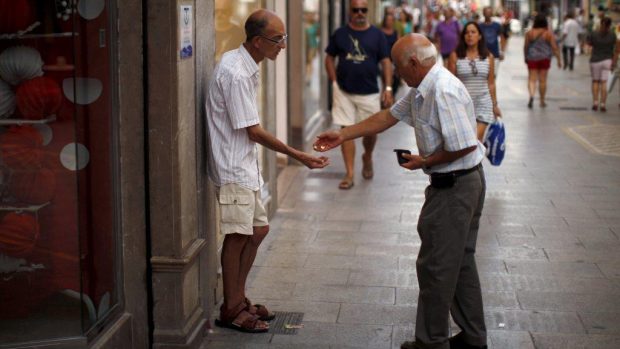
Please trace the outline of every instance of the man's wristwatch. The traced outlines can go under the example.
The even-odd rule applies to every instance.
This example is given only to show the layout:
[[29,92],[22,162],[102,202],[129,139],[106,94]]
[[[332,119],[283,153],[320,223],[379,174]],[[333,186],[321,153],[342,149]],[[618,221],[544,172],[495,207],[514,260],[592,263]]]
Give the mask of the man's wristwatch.
[[393,89],[392,88],[391,86],[386,86],[385,89],[386,92],[390,92],[391,93]]

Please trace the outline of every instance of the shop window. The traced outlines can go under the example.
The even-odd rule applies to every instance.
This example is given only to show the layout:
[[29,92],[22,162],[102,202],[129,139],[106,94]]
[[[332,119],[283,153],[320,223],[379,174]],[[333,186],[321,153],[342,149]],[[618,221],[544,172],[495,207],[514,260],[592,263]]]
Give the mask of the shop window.
[[69,0],[58,1],[0,0],[0,147],[0,343],[7,344],[61,339],[71,337],[87,337],[95,332],[119,302],[117,277],[120,266],[116,264],[118,227],[115,223],[115,172],[116,165],[114,127],[115,96],[110,31],[113,2],[104,0],[75,1]]
[[321,83],[321,69],[323,69],[321,62],[321,49],[320,4],[319,0],[304,0],[303,5],[304,9],[303,24],[303,33],[305,65],[304,82],[305,80],[304,91],[304,115],[307,120],[321,110],[320,105]]

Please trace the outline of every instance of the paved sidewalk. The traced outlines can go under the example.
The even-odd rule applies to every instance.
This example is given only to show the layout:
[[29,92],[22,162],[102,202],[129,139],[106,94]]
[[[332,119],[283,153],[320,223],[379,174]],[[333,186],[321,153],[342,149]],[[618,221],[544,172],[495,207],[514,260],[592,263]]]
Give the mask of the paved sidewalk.
[[[536,99],[534,110],[527,110],[527,72],[522,59],[522,38],[512,38],[508,59],[500,67],[498,85],[499,102],[507,125],[508,150],[502,167],[492,167],[485,161],[488,189],[478,242],[477,257],[482,284],[490,348],[515,349],[544,348],[620,348],[620,157],[595,153],[603,148],[613,151],[620,139],[620,118],[618,90],[609,98],[607,114],[591,112],[589,72],[587,57],[578,56],[575,72],[561,71],[554,66],[550,72],[548,107],[541,110]],[[375,178],[367,182],[361,175],[361,142],[358,142],[355,185],[349,192],[336,188],[344,170],[339,150],[328,153],[334,165],[322,171],[300,170],[272,223],[271,233],[262,245],[251,276],[248,293],[254,302],[262,303],[277,311],[302,312],[304,328],[293,335],[275,334],[248,335],[216,328],[206,337],[204,348],[398,348],[401,342],[412,339],[418,289],[414,262],[421,242],[415,229],[428,179],[422,173],[407,171],[397,166],[393,148],[416,148],[412,129],[400,124],[380,136],[375,155]],[[594,145],[579,134],[592,133]]]

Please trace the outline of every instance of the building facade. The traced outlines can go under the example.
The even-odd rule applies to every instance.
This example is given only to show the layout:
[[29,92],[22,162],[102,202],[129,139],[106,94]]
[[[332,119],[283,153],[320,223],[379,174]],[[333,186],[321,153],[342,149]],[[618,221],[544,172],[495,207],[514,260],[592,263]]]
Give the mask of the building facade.
[[[345,21],[347,0],[249,0],[161,1],[75,0],[61,1],[1,0],[0,25],[0,348],[26,347],[53,348],[196,348],[203,342],[211,314],[222,299],[219,254],[223,238],[218,234],[214,189],[207,179],[204,98],[211,74],[222,53],[238,47],[244,39],[243,22],[258,7],[273,10],[287,23],[288,47],[275,62],[261,63],[259,103],[263,127],[296,147],[308,150],[315,134],[330,126],[328,83],[323,64],[324,49],[331,32]],[[296,166],[288,159],[261,149],[260,159],[265,185],[260,191],[271,215],[277,210],[280,178]],[[370,1],[373,13],[379,11],[381,1]]]

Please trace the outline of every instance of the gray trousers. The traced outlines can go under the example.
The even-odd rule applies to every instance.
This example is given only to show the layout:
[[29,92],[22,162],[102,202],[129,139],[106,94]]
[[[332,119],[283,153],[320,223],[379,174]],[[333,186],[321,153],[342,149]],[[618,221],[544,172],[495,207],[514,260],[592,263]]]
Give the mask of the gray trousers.
[[439,189],[428,186],[425,192],[425,202],[421,211],[418,224],[418,231],[422,242],[416,265],[420,290],[418,302],[415,333],[417,346],[421,348],[432,348],[449,349],[449,317],[451,313],[454,320],[461,329],[463,338],[468,344],[479,346],[486,345],[486,332],[480,283],[474,256],[479,225],[485,197],[486,185],[483,171],[481,166],[479,170],[457,178],[453,188]]

